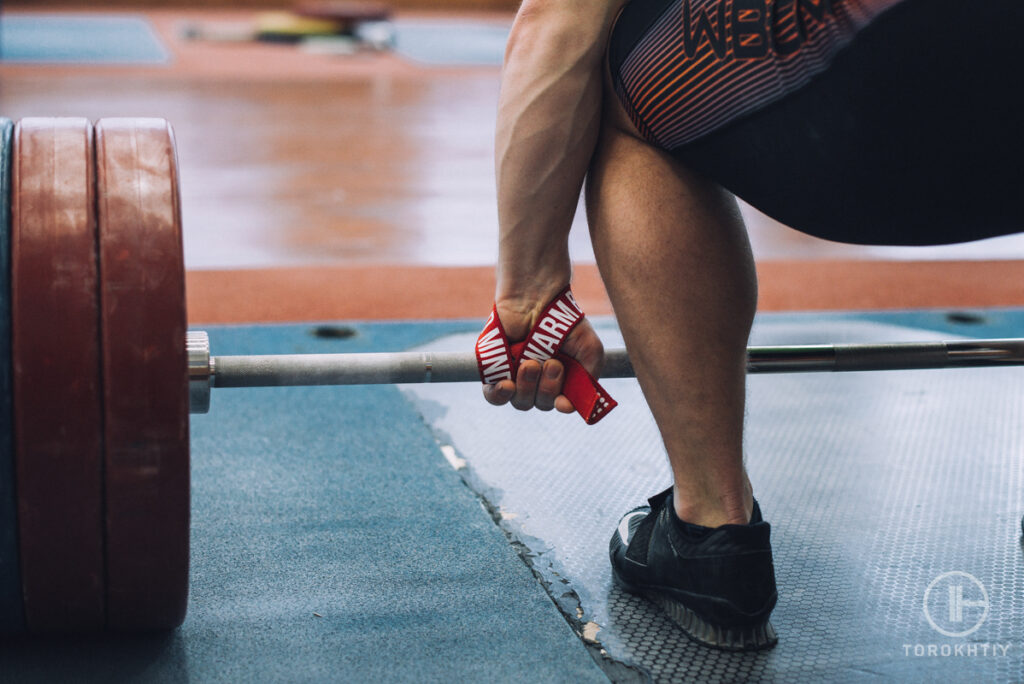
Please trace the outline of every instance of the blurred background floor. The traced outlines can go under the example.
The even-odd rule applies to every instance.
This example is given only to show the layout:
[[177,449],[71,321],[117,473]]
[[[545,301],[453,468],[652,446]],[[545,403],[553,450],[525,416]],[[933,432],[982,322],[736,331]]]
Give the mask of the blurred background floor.
[[[173,122],[179,146],[187,268],[206,275],[189,280],[193,318],[208,321],[230,309],[244,321],[276,316],[309,303],[320,317],[389,317],[388,313],[368,304],[377,292],[399,292],[429,273],[420,294],[420,316],[476,315],[488,307],[497,230],[492,145],[502,41],[513,17],[509,12],[397,12],[398,51],[339,55],[295,45],[189,39],[197,33],[230,34],[254,22],[253,10],[142,10],[48,7],[42,16],[142,19],[167,57],[160,62],[70,64],[4,61],[0,66],[0,110],[6,116],[162,116]],[[754,252],[762,272],[762,309],[910,308],[924,306],[1006,306],[1024,304],[1015,262],[1024,258],[1024,238],[1016,236],[941,248],[888,248],[839,245],[803,235],[745,207]],[[609,310],[596,275],[584,219],[579,213],[570,244],[589,307],[597,313]],[[263,289],[255,304],[242,301],[202,308],[218,289],[239,289],[239,276],[251,284],[254,270],[267,271],[275,289]],[[311,269],[344,291],[345,307],[309,301],[317,293],[301,286]],[[7,21],[41,14],[27,5],[7,6]],[[386,265],[376,279],[365,274]]]

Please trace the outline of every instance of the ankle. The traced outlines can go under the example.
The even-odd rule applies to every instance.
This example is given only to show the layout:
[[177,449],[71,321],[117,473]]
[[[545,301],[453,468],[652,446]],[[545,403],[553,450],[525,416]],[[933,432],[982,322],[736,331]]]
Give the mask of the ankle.
[[752,491],[749,486],[733,494],[725,493],[712,497],[679,496],[677,489],[673,494],[673,504],[676,515],[682,521],[692,524],[712,528],[727,524],[749,524],[753,509],[753,500]]

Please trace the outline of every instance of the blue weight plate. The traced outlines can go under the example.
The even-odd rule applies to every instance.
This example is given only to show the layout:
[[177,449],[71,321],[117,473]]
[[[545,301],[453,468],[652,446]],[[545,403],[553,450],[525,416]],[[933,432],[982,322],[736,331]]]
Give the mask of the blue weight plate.
[[24,618],[17,541],[16,499],[12,437],[12,414],[10,308],[10,159],[12,124],[11,120],[0,118],[0,633],[16,633],[24,630]]

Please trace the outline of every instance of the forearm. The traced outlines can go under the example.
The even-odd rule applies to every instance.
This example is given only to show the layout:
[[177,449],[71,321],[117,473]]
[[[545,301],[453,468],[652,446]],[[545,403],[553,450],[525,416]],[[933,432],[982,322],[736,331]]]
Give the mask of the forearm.
[[603,57],[607,32],[620,3],[607,3],[600,0],[526,0],[515,22],[507,50],[499,106],[496,139],[496,168],[498,188],[499,246],[497,300],[511,307],[542,305],[570,280],[570,268],[567,239],[586,171],[595,146],[600,123]]

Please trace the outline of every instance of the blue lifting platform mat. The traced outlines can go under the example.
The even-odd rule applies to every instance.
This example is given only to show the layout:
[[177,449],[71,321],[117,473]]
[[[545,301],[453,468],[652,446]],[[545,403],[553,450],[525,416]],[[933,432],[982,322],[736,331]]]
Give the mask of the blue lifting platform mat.
[[123,15],[17,14],[4,16],[0,21],[0,60],[6,63],[97,64],[148,65],[169,63],[169,53],[147,20],[139,17]]

